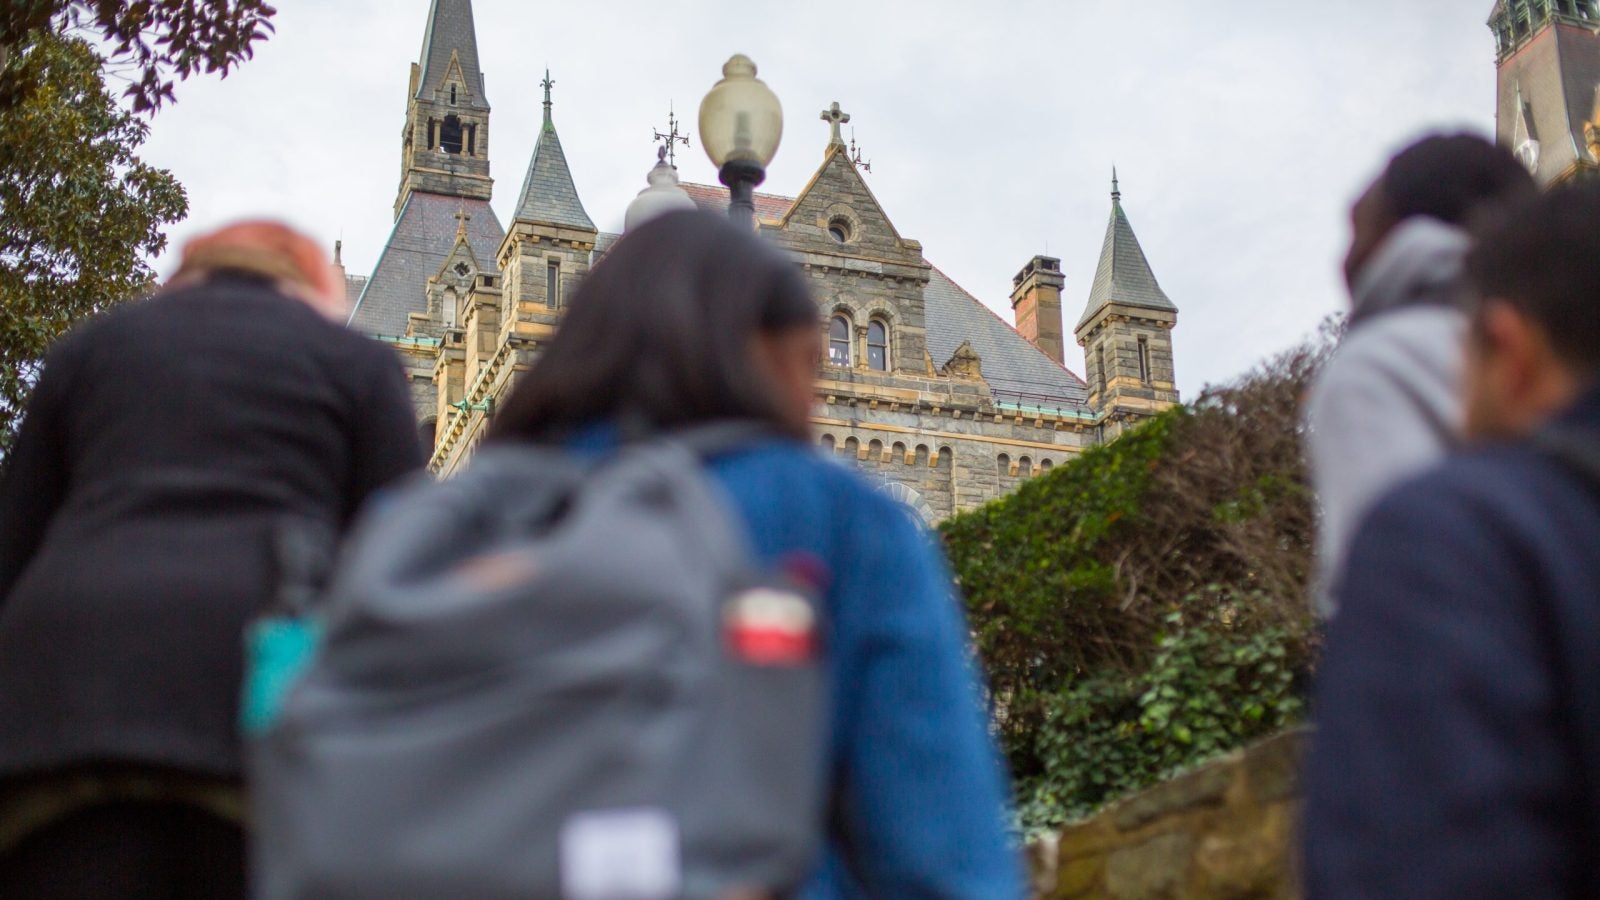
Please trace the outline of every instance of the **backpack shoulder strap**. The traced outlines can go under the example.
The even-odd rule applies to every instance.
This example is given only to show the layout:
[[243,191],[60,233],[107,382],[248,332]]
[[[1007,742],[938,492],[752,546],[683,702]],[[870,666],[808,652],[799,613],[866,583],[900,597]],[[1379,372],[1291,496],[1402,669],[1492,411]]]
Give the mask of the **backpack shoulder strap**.
[[1567,468],[1584,479],[1594,489],[1600,492],[1600,432],[1593,432],[1567,427],[1552,427],[1537,432],[1533,438],[1534,446],[1560,462]]

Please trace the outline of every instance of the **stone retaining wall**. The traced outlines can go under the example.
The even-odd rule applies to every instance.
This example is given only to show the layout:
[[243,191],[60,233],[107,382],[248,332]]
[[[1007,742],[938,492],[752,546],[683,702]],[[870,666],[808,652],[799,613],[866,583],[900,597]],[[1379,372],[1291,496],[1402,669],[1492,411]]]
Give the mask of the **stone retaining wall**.
[[1109,898],[1116,900],[1221,900],[1275,900],[1299,897],[1295,840],[1299,815],[1298,770],[1308,734],[1299,731],[1281,735],[1129,798],[1092,818],[1066,828],[1055,840],[1042,841],[1029,849],[1034,866],[1035,897],[1052,899]]

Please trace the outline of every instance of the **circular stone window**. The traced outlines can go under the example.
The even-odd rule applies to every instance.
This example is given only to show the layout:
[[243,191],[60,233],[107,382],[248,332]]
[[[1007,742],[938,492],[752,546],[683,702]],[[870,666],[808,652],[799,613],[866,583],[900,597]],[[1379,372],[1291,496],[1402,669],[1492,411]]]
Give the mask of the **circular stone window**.
[[849,220],[843,217],[836,217],[829,221],[827,228],[828,233],[833,240],[841,244],[849,242],[852,236],[852,229]]

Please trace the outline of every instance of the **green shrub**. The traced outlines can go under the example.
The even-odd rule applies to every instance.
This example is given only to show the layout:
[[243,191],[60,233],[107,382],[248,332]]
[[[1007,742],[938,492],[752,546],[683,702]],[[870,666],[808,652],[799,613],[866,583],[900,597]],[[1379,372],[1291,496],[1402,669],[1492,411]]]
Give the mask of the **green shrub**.
[[1110,444],[1092,449],[998,501],[950,520],[941,528],[993,694],[997,727],[1018,784],[1021,825],[1030,830],[1058,825],[1180,769],[1274,732],[1295,721],[1304,704],[1298,691],[1313,657],[1315,638],[1306,592],[1311,563],[1313,516],[1300,447],[1299,400],[1327,345],[1325,341],[1283,355],[1232,386],[1207,392],[1189,406],[1167,411]]
[[1168,616],[1170,629],[1159,637],[1149,668],[1132,675],[1110,669],[1086,675],[1047,699],[1041,726],[1033,733],[1028,752],[1042,764],[1039,773],[1018,783],[1018,808],[1026,830],[1052,829],[1094,811],[1108,801],[1148,786],[1194,764],[1272,734],[1297,721],[1304,707],[1296,665],[1307,653],[1308,632],[1284,625],[1250,628],[1220,611],[1260,603],[1265,598],[1231,595],[1219,589],[1210,598],[1189,598]]

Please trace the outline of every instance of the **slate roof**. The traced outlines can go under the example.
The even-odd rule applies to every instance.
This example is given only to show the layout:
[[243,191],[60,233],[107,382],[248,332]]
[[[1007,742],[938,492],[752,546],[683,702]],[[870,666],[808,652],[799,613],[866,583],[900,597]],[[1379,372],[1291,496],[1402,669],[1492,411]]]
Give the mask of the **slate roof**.
[[452,52],[457,52],[462,66],[465,85],[470,96],[469,106],[480,109],[489,109],[480,68],[471,0],[432,0],[420,58],[422,70],[417,97],[428,97],[442,82],[449,67]]
[[454,247],[458,226],[457,213],[463,210],[471,217],[468,223],[469,242],[477,259],[491,265],[506,234],[487,201],[412,191],[350,318],[350,326],[364,334],[396,337],[405,335],[408,313],[426,311],[426,280],[438,274]]
[[935,267],[924,293],[926,337],[929,354],[936,367],[945,365],[964,341],[968,341],[981,358],[982,373],[999,401],[1031,406],[1067,409],[1086,408],[1087,387],[1081,379],[1038,349],[997,314]]
[[580,200],[558,136],[550,118],[547,106],[545,122],[526,173],[514,219],[592,231],[597,230]]
[[1113,303],[1158,311],[1176,312],[1177,308],[1160,287],[1121,204],[1120,194],[1114,191],[1112,211],[1090,295],[1078,327],[1087,323],[1104,307]]

